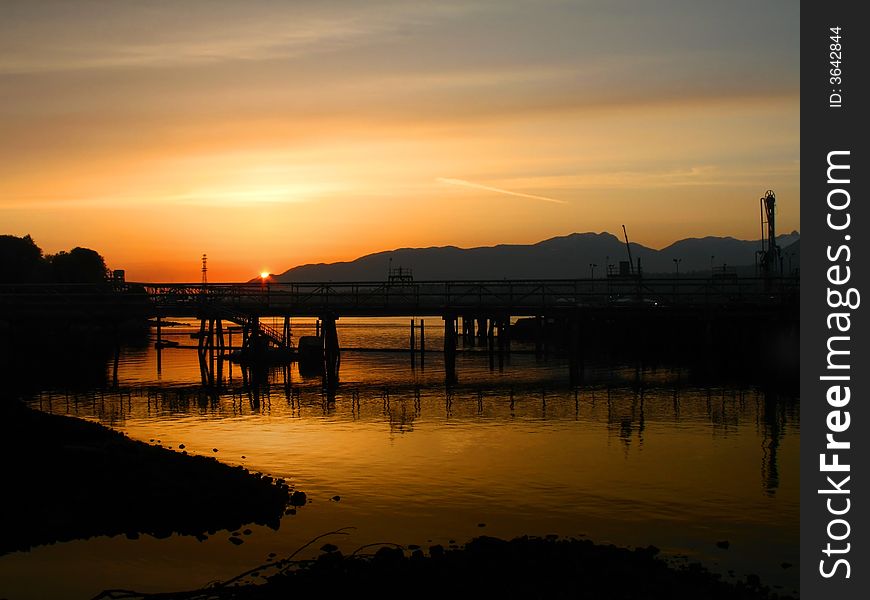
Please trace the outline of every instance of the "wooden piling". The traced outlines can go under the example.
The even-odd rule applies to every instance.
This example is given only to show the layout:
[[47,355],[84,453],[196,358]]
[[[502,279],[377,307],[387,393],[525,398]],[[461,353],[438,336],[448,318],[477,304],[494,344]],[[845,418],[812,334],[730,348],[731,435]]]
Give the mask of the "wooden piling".
[[222,319],[218,318],[216,322],[216,333],[218,349],[218,354],[221,359],[224,355],[226,350],[226,346],[224,336],[224,331],[222,323]]
[[156,336],[157,340],[156,344],[157,354],[157,373],[159,376],[162,372],[162,324],[161,317],[159,314],[156,319],[157,329]]
[[416,369],[416,358],[415,354],[416,350],[415,335],[415,320],[411,318],[410,323],[409,344],[411,364],[412,369]]
[[326,314],[321,319],[321,328],[323,343],[324,365],[324,376],[327,387],[331,388],[336,386],[338,382],[338,376],[340,364],[340,349],[336,324],[337,317],[332,314]]
[[456,382],[456,320],[454,315],[447,314],[443,317],[445,325],[444,344],[445,376],[448,384]]

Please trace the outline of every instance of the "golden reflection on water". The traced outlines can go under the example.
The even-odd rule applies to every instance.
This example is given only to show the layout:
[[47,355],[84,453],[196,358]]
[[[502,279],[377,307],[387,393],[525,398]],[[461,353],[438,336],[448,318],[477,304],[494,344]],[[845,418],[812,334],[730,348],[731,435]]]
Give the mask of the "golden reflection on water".
[[[573,390],[562,383],[567,367],[557,360],[540,361],[532,355],[514,355],[503,371],[491,370],[485,354],[459,355],[459,386],[446,388],[439,354],[426,357],[425,369],[412,368],[407,354],[346,352],[342,357],[341,383],[333,399],[323,393],[319,378],[303,378],[296,367],[271,372],[266,380],[245,385],[238,366],[225,365],[223,386],[216,392],[199,385],[196,352],[184,349],[163,350],[159,378],[154,349],[126,349],[120,361],[118,388],[75,394],[47,390],[32,401],[43,410],[97,420],[140,440],[204,455],[284,478],[313,500],[296,515],[285,517],[278,533],[258,527],[241,547],[232,546],[220,532],[202,544],[179,536],[164,540],[101,539],[57,545],[0,558],[0,579],[33,598],[50,592],[51,582],[39,582],[39,572],[49,564],[75,565],[85,553],[92,568],[67,571],[64,585],[85,597],[107,587],[159,590],[193,587],[234,574],[263,561],[269,551],[285,556],[316,535],[345,526],[357,527],[349,537],[331,540],[347,551],[377,540],[415,544],[462,542],[481,533],[505,537],[527,534],[586,535],[596,541],[632,545],[656,544],[671,553],[686,553],[724,571],[759,572],[767,582],[797,588],[797,569],[782,570],[780,562],[798,563],[798,482],[799,404],[750,387],[713,387],[688,384],[682,371],[639,369],[590,370],[587,384]],[[718,549],[716,541],[729,539],[731,550]],[[175,560],[185,561],[189,568],[179,569]]]

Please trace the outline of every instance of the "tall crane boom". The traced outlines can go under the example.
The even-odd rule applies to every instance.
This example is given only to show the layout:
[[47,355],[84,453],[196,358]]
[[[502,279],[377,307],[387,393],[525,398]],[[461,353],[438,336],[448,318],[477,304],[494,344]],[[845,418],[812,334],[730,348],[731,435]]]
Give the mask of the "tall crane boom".
[[630,273],[633,274],[634,269],[633,264],[629,242],[625,225],[622,225],[628,256]]
[[776,241],[775,214],[776,199],[773,190],[768,190],[765,195],[760,199],[761,219],[761,242],[760,261],[762,270],[765,275],[773,275],[778,274],[781,269],[780,260],[780,256],[781,252]]

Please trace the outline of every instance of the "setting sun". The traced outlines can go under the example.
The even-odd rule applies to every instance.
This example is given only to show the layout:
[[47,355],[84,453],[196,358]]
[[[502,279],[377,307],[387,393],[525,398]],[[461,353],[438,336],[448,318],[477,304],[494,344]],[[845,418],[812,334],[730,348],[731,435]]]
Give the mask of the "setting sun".
[[[0,107],[0,126],[9,142],[0,147],[0,216],[5,234],[31,235],[49,254],[78,245],[98,249],[109,265],[137,281],[196,281],[199,263],[183,259],[209,247],[209,280],[242,281],[257,276],[246,266],[268,258],[277,273],[308,263],[350,261],[370,253],[406,247],[530,244],[575,232],[620,232],[624,222],[636,242],[659,249],[688,236],[756,236],[758,190],[773,189],[782,200],[776,220],[782,232],[799,228],[799,11],[792,1],[767,2],[747,24],[739,6],[681,9],[678,1],[655,7],[640,1],[618,18],[608,2],[555,3],[546,11],[533,2],[376,3],[363,9],[351,2],[343,9],[313,1],[217,3],[189,0],[195,32],[165,11],[140,5],[75,3],[76,20],[27,2],[0,20],[0,71],[14,86]],[[617,54],[607,51],[617,22],[624,45]]]
[[[148,2],[93,0],[0,0],[0,533],[0,598],[283,597],[301,589],[385,596],[384,581],[412,596],[683,597],[790,599],[857,595],[861,515],[845,499],[815,494],[846,494],[850,468],[849,385],[858,391],[859,319],[838,307],[859,308],[860,228],[860,144],[862,38],[857,2],[642,0],[195,0]],[[814,457],[826,425],[828,444],[816,471]]]

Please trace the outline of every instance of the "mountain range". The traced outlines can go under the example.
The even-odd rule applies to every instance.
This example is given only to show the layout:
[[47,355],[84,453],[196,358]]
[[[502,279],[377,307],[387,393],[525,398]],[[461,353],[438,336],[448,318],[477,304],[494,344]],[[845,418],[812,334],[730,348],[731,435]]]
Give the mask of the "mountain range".
[[[620,261],[628,260],[625,242],[612,234],[587,232],[556,237],[530,245],[510,244],[463,249],[453,246],[418,248],[403,248],[366,255],[348,262],[308,264],[295,267],[272,277],[277,282],[350,281],[378,281],[387,279],[390,267],[410,269],[415,280],[544,279],[604,277],[608,264],[612,270],[618,270]],[[635,243],[629,244],[635,268],[639,257],[644,274],[673,274],[678,268],[680,273],[710,272],[711,268],[736,267],[740,273],[752,274],[760,241],[739,240],[731,237],[709,237],[684,239],[658,250]],[[795,232],[777,237],[777,242],[782,249],[783,269],[787,272],[799,268],[799,232]]]

